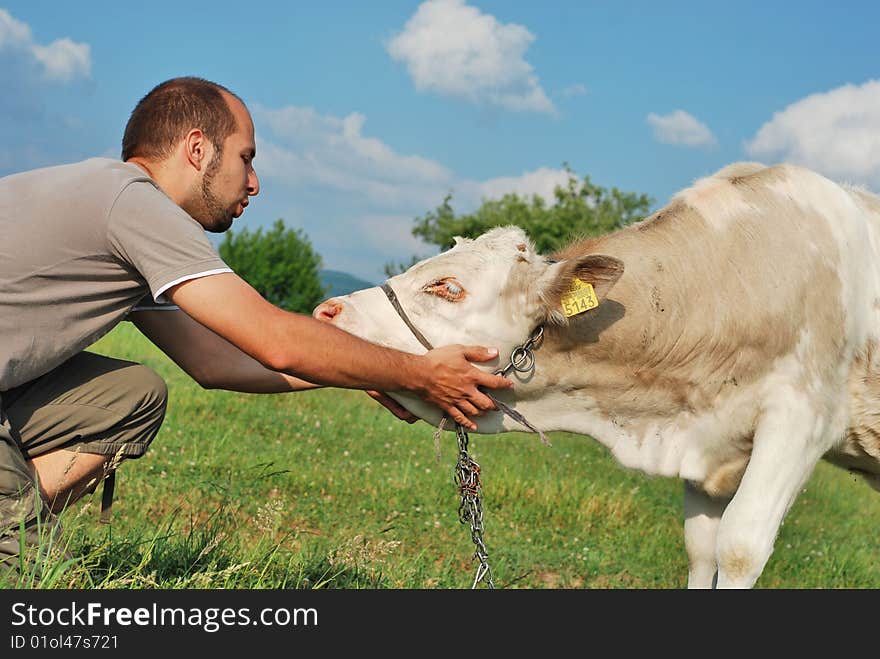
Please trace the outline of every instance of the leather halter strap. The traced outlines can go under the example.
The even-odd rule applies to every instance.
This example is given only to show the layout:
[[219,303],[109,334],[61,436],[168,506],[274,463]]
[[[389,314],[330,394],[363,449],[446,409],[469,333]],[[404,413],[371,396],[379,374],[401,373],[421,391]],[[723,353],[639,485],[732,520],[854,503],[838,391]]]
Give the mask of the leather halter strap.
[[398,299],[396,294],[389,284],[386,282],[381,285],[381,287],[388,299],[399,315],[415,337],[427,350],[432,350],[433,346],[415,326],[411,321],[403,309]]

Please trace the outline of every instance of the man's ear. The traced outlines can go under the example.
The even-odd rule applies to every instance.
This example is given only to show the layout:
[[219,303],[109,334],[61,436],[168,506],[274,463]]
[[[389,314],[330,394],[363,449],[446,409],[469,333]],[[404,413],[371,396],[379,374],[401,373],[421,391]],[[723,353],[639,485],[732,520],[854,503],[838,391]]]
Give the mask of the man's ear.
[[576,258],[554,263],[549,266],[538,282],[540,298],[547,307],[548,316],[555,316],[561,307],[562,297],[571,289],[574,279],[591,284],[599,304],[603,301],[624,272],[624,263],[615,257],[599,254],[588,254]]
[[184,138],[183,146],[186,159],[196,170],[201,171],[203,167],[209,163],[208,155],[213,146],[201,129],[194,128],[189,131]]

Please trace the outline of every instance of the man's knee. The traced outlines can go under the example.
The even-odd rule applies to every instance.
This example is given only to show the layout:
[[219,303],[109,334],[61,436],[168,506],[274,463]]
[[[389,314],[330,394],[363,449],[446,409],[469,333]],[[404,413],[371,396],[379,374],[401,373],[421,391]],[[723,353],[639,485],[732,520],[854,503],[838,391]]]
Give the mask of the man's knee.
[[159,424],[163,421],[166,411],[168,396],[167,384],[157,373],[148,367],[141,365],[137,365],[131,368],[137,372],[134,380],[138,383],[137,391],[139,391],[139,402],[138,406],[142,408],[148,416],[157,419]]
[[138,364],[126,369],[126,379],[128,386],[128,404],[130,411],[121,425],[120,436],[116,439],[117,443],[124,442],[131,448],[123,451],[120,457],[137,458],[143,454],[158,432],[165,418],[168,398],[168,390],[165,381],[149,367]]
[[109,456],[116,461],[127,458],[138,458],[143,455],[158,432],[164,420],[167,407],[168,393],[167,386],[164,380],[150,368],[139,364],[132,364],[114,374],[112,408],[120,417],[114,426],[84,442],[80,446],[80,450]]

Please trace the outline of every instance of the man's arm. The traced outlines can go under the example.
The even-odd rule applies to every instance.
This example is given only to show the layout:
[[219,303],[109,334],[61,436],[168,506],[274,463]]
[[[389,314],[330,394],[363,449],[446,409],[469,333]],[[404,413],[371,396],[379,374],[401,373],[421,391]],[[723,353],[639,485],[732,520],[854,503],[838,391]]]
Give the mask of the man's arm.
[[316,388],[320,386],[286,374],[270,370],[226,340],[197,322],[181,310],[173,309],[146,309],[130,313],[129,320],[187,374],[206,389],[222,389],[247,393],[281,393]]
[[[321,386],[295,377],[267,369],[261,364],[218,335],[206,328],[178,309],[145,309],[131,313],[129,320],[183,370],[205,389],[222,389],[247,393],[282,393],[317,388]],[[369,395],[400,419],[412,424],[419,419],[392,398],[380,392],[366,391]]]
[[223,273],[185,281],[166,291],[166,296],[196,321],[228,341],[270,370],[287,374],[305,381],[327,386],[382,391],[411,391],[442,410],[453,420],[470,428],[475,428],[467,417],[495,408],[494,402],[476,387],[509,388],[513,382],[475,368],[469,361],[489,361],[498,355],[478,346],[449,346],[433,350],[424,355],[414,355],[378,346],[306,315],[287,312],[269,303],[241,278],[232,273]]

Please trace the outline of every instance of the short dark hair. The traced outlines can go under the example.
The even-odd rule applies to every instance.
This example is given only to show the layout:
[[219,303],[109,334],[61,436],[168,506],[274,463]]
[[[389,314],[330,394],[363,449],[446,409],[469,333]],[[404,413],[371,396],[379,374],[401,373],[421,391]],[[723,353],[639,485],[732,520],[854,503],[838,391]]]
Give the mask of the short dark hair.
[[226,137],[237,129],[235,118],[222,92],[241,99],[222,85],[197,77],[178,77],[161,83],[155,87],[140,100],[132,112],[126,126],[122,142],[122,161],[137,157],[159,160],[169,156],[177,143],[193,128],[199,128],[220,152]]

